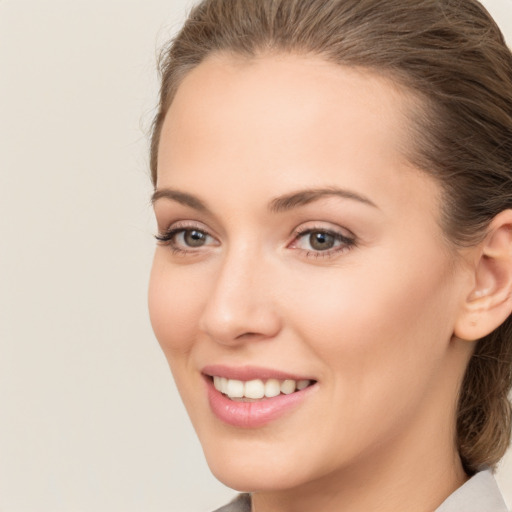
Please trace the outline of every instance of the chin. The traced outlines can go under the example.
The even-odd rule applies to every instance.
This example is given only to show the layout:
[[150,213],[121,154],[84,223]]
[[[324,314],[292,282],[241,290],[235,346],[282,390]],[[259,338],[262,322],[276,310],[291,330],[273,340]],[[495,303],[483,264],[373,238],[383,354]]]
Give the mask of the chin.
[[330,462],[328,454],[314,453],[304,453],[304,446],[312,442],[304,439],[291,439],[283,440],[282,435],[276,433],[258,432],[240,432],[232,437],[219,435],[199,436],[209,468],[214,476],[225,485],[240,492],[282,491],[293,489],[317,479],[329,471]]
[[276,468],[272,463],[267,462],[256,459],[241,459],[235,456],[224,456],[224,460],[216,460],[212,461],[207,459],[208,464],[212,473],[220,482],[229,487],[240,492],[281,491],[299,486],[303,483],[303,479],[296,469],[291,467],[287,468],[283,467]]

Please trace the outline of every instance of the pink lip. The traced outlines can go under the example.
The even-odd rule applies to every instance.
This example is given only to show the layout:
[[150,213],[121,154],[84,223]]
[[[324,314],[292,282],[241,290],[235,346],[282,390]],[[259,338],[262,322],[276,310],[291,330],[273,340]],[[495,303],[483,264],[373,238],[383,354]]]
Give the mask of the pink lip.
[[301,376],[272,369],[254,366],[231,367],[223,365],[209,365],[202,368],[202,373],[209,376],[216,376],[246,381],[256,379],[267,380],[271,378],[279,380],[317,380],[308,376]]
[[215,389],[210,375],[214,375],[233,379],[250,380],[257,378],[264,380],[268,378],[301,380],[295,376],[271,370],[252,367],[231,368],[216,366],[203,368],[207,390],[208,400],[212,411],[217,418],[230,425],[242,428],[254,428],[261,427],[277,419],[292,409],[299,406],[305,399],[318,386],[314,385],[288,395],[282,394],[272,398],[266,398],[253,402],[241,402],[232,400]]

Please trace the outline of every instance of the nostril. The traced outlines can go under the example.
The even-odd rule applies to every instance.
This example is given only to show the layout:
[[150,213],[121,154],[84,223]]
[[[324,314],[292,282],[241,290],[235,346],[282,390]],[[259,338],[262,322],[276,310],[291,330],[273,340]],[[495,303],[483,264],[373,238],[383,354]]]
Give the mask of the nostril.
[[236,339],[244,340],[249,338],[253,338],[259,336],[259,334],[255,332],[246,332],[248,333],[243,333],[239,335],[238,335]]

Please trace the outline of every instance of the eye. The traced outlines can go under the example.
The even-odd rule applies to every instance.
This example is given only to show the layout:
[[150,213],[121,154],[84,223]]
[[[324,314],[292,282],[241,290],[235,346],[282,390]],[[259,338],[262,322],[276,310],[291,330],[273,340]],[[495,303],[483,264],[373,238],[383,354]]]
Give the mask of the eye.
[[330,256],[343,251],[347,251],[356,244],[355,237],[351,237],[336,231],[323,228],[310,228],[297,231],[295,238],[290,247],[305,251],[307,256]]
[[313,232],[308,235],[307,240],[311,248],[314,250],[322,251],[332,249],[336,243],[336,239],[334,235],[329,233],[323,232]]
[[195,229],[193,230],[184,230],[176,234],[175,237],[176,241],[178,241],[189,247],[200,247],[206,244],[208,239],[208,235],[201,231]]
[[188,227],[174,226],[165,232],[160,234],[156,235],[156,239],[164,245],[169,245],[174,252],[180,252],[185,253],[192,252],[205,246],[218,245],[217,240],[204,230],[193,227]]

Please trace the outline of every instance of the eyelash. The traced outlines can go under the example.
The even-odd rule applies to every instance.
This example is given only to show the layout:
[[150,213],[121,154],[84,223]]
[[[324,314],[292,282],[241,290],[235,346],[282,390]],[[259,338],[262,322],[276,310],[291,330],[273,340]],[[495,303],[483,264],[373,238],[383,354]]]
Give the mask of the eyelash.
[[155,235],[156,240],[163,245],[168,246],[171,248],[173,254],[180,255],[198,254],[193,248],[189,250],[181,248],[176,245],[175,237],[180,234],[185,234],[189,232],[195,231],[204,235],[209,238],[213,238],[208,232],[201,227],[192,225],[188,225],[182,226],[178,225],[171,228],[162,233]]
[[301,238],[314,234],[320,234],[329,236],[333,238],[334,242],[338,242],[341,244],[331,249],[323,250],[315,250],[297,249],[304,252],[306,257],[311,258],[330,258],[342,253],[347,252],[357,245],[357,239],[353,236],[346,236],[337,231],[325,228],[325,227],[318,226],[314,227],[300,228],[295,231],[293,240],[289,247],[296,245]]
[[[298,229],[293,233],[294,237],[292,242],[286,247],[290,248],[294,248],[302,252],[308,258],[329,258],[335,256],[339,253],[347,252],[357,245],[356,237],[351,236],[346,236],[336,231],[328,229],[324,227],[308,227],[303,229]],[[162,244],[170,247],[173,254],[186,256],[199,253],[194,248],[188,249],[183,249],[176,244],[175,237],[180,234],[184,235],[188,232],[195,231],[209,238],[214,238],[207,231],[200,227],[191,225],[185,226],[175,226],[162,233],[155,235],[156,240]],[[297,248],[296,246],[301,238],[308,236],[316,233],[332,237],[335,243],[337,242],[341,244],[331,249],[323,250],[310,250]]]

